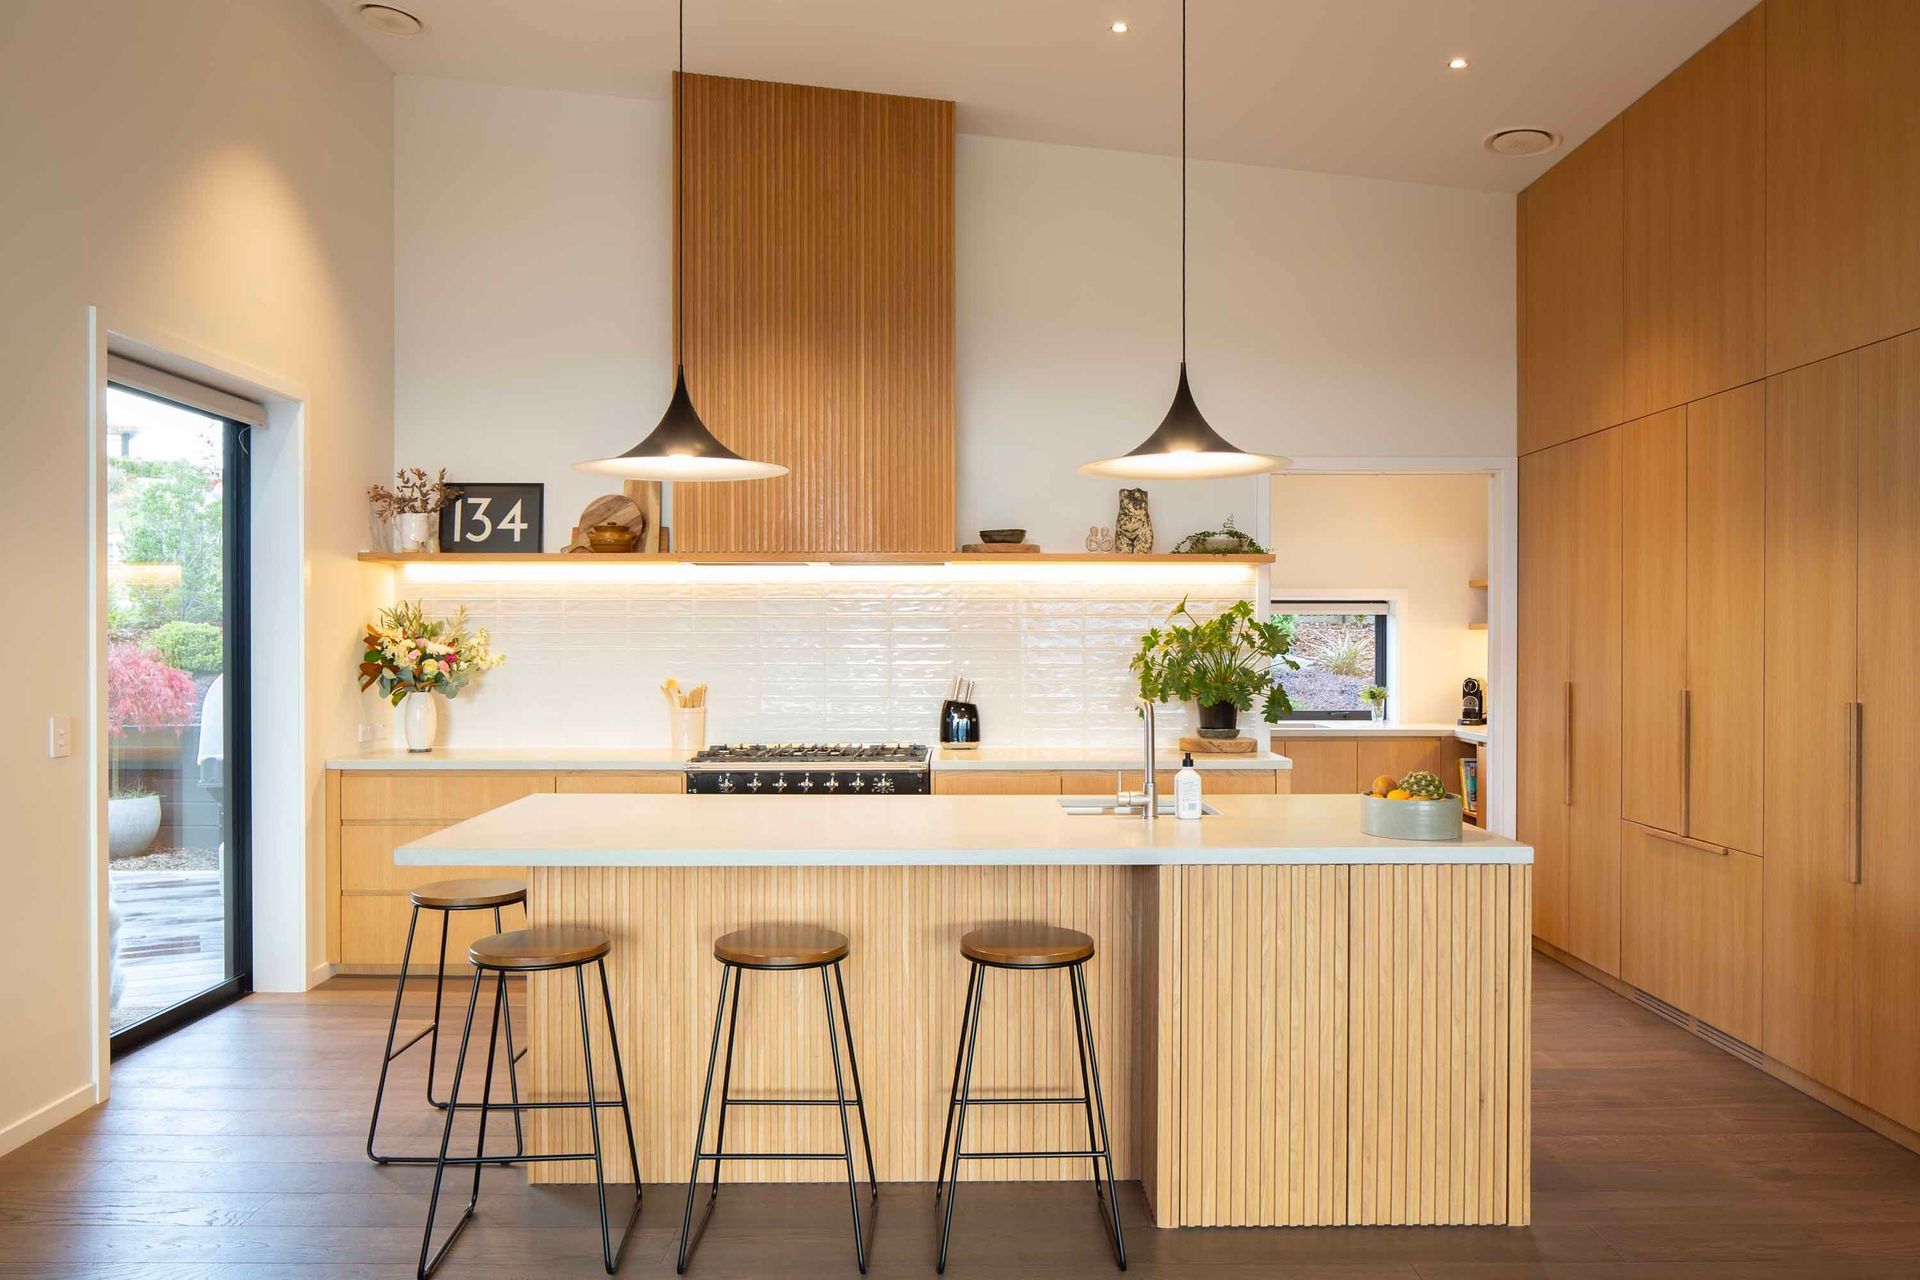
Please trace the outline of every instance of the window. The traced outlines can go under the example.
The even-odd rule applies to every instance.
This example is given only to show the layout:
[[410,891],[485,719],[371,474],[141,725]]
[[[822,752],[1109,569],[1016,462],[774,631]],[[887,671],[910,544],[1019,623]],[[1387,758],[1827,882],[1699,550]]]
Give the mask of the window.
[[1272,601],[1272,617],[1292,624],[1291,656],[1299,665],[1297,671],[1277,662],[1274,673],[1293,704],[1292,720],[1361,720],[1370,718],[1371,710],[1360,694],[1369,686],[1387,687],[1387,604],[1377,601],[1278,601]]

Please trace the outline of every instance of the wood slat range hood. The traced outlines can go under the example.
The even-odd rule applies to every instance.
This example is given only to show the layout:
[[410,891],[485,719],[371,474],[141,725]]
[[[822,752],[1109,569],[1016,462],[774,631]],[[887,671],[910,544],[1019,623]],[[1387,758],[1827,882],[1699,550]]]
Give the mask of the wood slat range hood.
[[701,75],[684,75],[677,95],[685,188],[676,221],[676,261],[684,264],[684,319],[675,341],[695,403],[714,433],[743,455],[783,463],[790,475],[746,484],[681,484],[673,495],[674,550],[687,553],[951,553],[955,536],[954,104],[950,102]]

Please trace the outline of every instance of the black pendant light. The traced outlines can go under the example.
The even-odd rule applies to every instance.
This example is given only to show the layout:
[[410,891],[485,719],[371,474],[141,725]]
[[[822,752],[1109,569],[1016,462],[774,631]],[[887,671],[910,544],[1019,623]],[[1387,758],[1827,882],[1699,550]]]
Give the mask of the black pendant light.
[[1181,357],[1178,380],[1172,403],[1158,428],[1144,442],[1127,454],[1084,464],[1077,469],[1083,474],[1132,480],[1221,478],[1271,473],[1290,465],[1288,458],[1244,452],[1223,438],[1208,424],[1194,400],[1189,384],[1186,362],[1187,326],[1187,5],[1183,0],[1181,39]]
[[[670,402],[655,428],[641,441],[621,455],[577,463],[575,469],[632,479],[674,481],[731,481],[770,478],[788,474],[786,466],[742,458],[715,438],[701,419],[688,392],[683,362],[677,362],[675,385]],[[675,78],[675,179],[676,219],[675,334],[684,346],[683,310],[685,225],[684,220],[684,113],[682,104],[684,73],[684,2],[679,5],[679,74]]]

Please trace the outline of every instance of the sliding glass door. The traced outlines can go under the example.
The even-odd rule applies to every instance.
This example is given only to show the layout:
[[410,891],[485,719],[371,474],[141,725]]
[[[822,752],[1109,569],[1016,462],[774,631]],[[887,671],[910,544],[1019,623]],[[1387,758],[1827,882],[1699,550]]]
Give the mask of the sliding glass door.
[[250,991],[246,560],[247,426],[172,400],[116,384],[107,389],[108,593],[107,689],[110,1025],[116,1055]]

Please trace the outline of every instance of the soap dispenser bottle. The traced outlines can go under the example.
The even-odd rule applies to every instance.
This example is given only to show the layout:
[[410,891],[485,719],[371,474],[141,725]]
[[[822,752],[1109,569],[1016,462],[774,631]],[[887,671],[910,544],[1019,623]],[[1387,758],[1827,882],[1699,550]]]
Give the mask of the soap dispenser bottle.
[[1175,776],[1175,815],[1177,820],[1199,820],[1203,815],[1202,784],[1200,775],[1194,764],[1191,753],[1186,753],[1183,758],[1182,767]]

